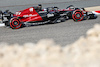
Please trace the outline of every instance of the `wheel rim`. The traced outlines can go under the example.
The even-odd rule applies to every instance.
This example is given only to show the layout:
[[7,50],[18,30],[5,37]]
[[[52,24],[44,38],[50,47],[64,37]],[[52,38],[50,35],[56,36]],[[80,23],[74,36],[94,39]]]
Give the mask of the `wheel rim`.
[[74,21],[82,21],[84,17],[84,15],[82,11],[78,10],[74,11],[74,12],[72,16]]
[[20,28],[22,24],[21,25],[20,19],[14,18],[13,18],[10,23],[10,26],[14,29],[19,29]]
[[77,12],[76,11],[75,16],[76,19],[80,19],[82,16],[83,15],[79,12]]
[[16,19],[12,21],[12,25],[15,27],[16,27],[21,23]]

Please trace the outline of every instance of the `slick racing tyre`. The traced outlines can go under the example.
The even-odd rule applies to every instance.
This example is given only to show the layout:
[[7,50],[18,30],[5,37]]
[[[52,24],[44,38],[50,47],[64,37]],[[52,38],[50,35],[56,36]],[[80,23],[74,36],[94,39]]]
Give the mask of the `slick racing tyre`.
[[73,11],[72,17],[74,21],[82,21],[84,18],[84,14],[81,10],[77,9],[78,10]]
[[22,25],[21,20],[15,17],[16,18],[12,18],[10,22],[10,25],[12,29],[19,29]]

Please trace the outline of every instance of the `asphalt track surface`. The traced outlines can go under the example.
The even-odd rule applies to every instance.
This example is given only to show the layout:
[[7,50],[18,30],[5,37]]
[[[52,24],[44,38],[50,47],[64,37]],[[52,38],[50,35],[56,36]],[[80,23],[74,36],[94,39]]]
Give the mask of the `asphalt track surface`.
[[80,8],[87,7],[96,6],[100,6],[100,0],[0,0],[0,10],[4,10],[2,11],[9,9],[10,11],[15,13],[17,11],[22,10],[29,7],[34,6],[41,3],[43,5],[43,9],[44,8],[51,6],[57,6],[62,9],[65,8],[70,5],[74,5],[76,7],[82,7]]
[[[63,45],[65,45],[70,44],[74,42],[78,39],[79,39],[80,36],[85,36],[86,31],[91,28],[96,24],[98,24],[96,23],[100,24],[100,16],[96,19],[90,20],[86,20],[79,22],[75,22],[71,19],[72,20],[68,20],[65,22],[54,24],[50,24],[38,25],[34,26],[26,27],[20,29],[14,30],[10,28],[0,27],[0,42],[6,42],[10,44],[18,43],[19,44],[23,44],[29,42],[35,43],[42,39],[52,39],[57,43]],[[77,7],[83,7],[96,6],[100,6],[100,0],[95,0],[95,3],[94,0],[88,0],[90,1],[83,0],[81,1],[76,1],[68,2],[67,4],[62,2],[63,3],[47,4],[43,4],[44,9],[46,7],[55,5],[61,8],[65,8],[67,6],[71,4],[75,5]],[[1,9],[9,9],[13,12],[21,10],[23,7],[23,9],[28,7],[33,5],[28,5],[26,6],[17,6],[11,7],[13,6],[7,7],[1,7]]]

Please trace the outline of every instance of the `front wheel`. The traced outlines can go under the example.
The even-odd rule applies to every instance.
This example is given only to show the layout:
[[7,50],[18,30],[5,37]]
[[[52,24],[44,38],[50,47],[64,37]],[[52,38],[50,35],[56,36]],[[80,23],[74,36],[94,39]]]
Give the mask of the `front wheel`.
[[10,25],[12,29],[19,29],[22,25],[21,21],[19,20],[21,19],[19,19],[15,17],[16,18],[12,18],[10,22]]
[[80,10],[78,9],[74,11],[72,15],[73,20],[76,21],[82,21],[84,18],[84,13]]

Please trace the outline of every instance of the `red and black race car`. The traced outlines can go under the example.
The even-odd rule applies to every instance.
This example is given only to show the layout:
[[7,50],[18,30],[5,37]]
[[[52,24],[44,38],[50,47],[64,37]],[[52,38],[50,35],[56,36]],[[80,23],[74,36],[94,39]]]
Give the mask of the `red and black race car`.
[[75,21],[80,21],[88,19],[96,19],[97,17],[97,15],[89,11],[87,11],[83,8],[76,8],[72,5],[69,6],[65,9],[58,9],[59,12],[60,10],[60,14],[63,13],[65,13],[66,11],[67,16]]
[[[53,8],[55,7],[49,7],[47,9],[46,7],[47,11],[43,11],[41,7],[41,5],[32,7],[19,11],[14,14],[10,12],[7,10],[4,12],[0,11],[2,22],[4,22],[6,26],[9,26],[13,29],[17,29],[26,24],[27,23],[35,23],[48,21],[50,23],[55,23],[59,22],[60,18],[64,16],[65,15],[61,16],[60,14],[58,10],[59,9]],[[54,10],[56,11],[53,11]]]
[[48,21],[48,23],[55,23],[63,21],[65,21],[66,18],[67,20],[71,18],[75,21],[80,21],[88,19],[96,19],[97,17],[96,15],[91,12],[87,11],[83,8],[76,8],[72,5],[69,6],[65,9],[60,9],[57,7],[50,7],[43,9],[42,10],[42,5],[38,5],[38,6],[31,7],[17,12],[14,14],[11,12],[10,13],[7,9],[5,12],[0,11],[0,16],[2,20],[3,24],[4,22],[6,26],[9,26],[13,29],[17,29],[23,26],[24,25],[34,23],[36,23]]

